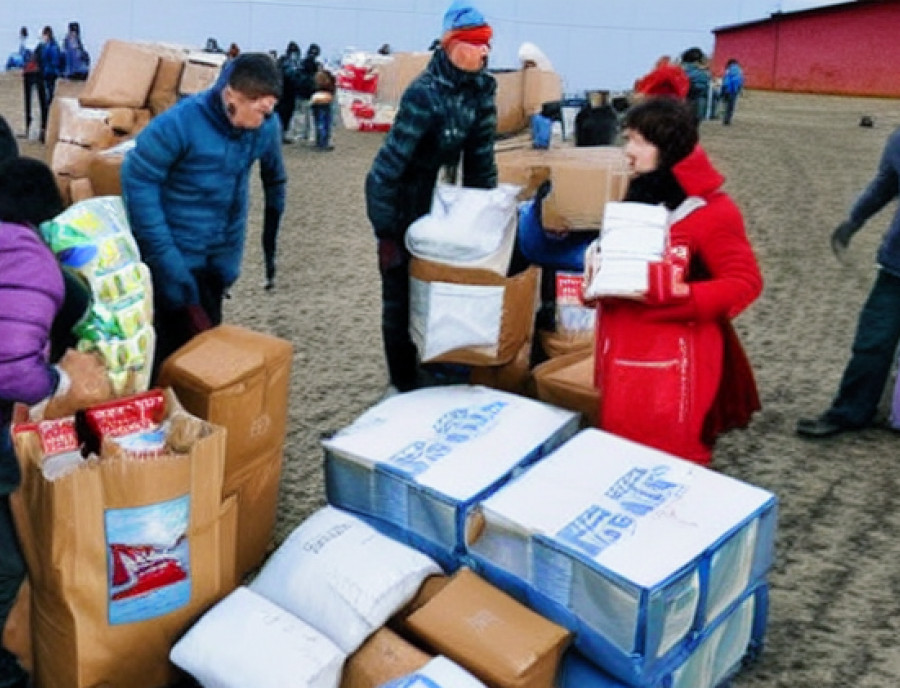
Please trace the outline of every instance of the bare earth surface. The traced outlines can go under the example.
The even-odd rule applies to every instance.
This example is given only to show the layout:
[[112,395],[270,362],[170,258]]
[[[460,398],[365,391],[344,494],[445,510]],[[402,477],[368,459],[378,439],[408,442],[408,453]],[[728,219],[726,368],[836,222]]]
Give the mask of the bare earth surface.
[[[798,416],[816,414],[828,405],[848,356],[857,315],[873,279],[875,248],[894,211],[893,205],[871,220],[851,245],[849,265],[838,265],[828,249],[828,235],[874,172],[884,139],[900,122],[900,101],[750,92],[743,97],[731,128],[713,120],[702,125],[702,142],[727,179],[726,187],[741,207],[766,280],[764,295],[736,323],[754,365],[764,406],[749,429],[722,438],[713,465],[722,472],[776,492],[781,504],[776,564],[771,574],[771,606],[766,648],[759,662],[741,671],[734,687],[896,688],[900,683],[900,477],[896,471],[900,436],[879,428],[818,442],[801,441],[792,431]],[[364,212],[363,179],[383,136],[337,129],[334,152],[319,153],[299,143],[284,148],[290,175],[288,207],[281,232],[277,289],[269,294],[262,289],[260,186],[256,180],[243,274],[226,306],[226,320],[291,340],[295,347],[289,430],[277,532],[277,543],[324,501],[319,437],[347,424],[379,398],[386,384],[379,332],[380,297],[372,234]],[[18,133],[24,128],[21,76],[0,73],[0,110]],[[42,158],[44,148],[35,142],[21,142],[24,154]],[[857,126],[863,114],[874,116],[874,129]]]

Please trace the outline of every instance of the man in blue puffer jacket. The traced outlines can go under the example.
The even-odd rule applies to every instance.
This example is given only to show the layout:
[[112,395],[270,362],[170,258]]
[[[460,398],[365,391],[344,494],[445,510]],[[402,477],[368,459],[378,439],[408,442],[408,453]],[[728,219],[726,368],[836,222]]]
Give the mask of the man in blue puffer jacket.
[[377,238],[379,263],[382,282],[382,333],[391,386],[400,391],[409,391],[418,385],[417,351],[409,335],[409,257],[404,242],[406,231],[412,222],[429,212],[433,193],[440,169],[461,167],[463,187],[492,188],[497,185],[497,171],[494,156],[494,136],[496,127],[495,80],[485,69],[492,31],[481,13],[467,2],[456,0],[444,15],[442,39],[424,72],[413,81],[403,94],[394,122],[367,176],[365,189],[368,216]]
[[266,251],[267,279],[274,279],[274,243],[285,200],[286,175],[281,152],[281,128],[277,117],[271,116],[281,92],[281,76],[274,60],[267,54],[245,52],[228,64],[213,88],[185,99],[152,120],[136,139],[136,146],[124,159],[121,174],[123,195],[134,235],[153,278],[157,343],[153,379],[162,361],[199,331],[221,323],[223,295],[239,276],[244,246],[249,194],[248,180],[252,164],[258,159],[265,195],[263,242]]

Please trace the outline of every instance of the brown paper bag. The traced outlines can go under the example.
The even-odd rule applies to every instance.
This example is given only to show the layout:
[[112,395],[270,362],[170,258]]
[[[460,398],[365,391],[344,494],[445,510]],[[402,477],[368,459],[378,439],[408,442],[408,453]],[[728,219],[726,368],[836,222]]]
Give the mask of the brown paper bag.
[[[225,430],[205,423],[201,437],[188,453],[138,459],[120,457],[89,460],[51,482],[41,471],[43,452],[37,433],[27,425],[14,426],[14,437],[23,475],[22,485],[13,507],[32,586],[32,633],[35,683],[38,688],[159,688],[172,682],[177,675],[167,656],[176,639],[223,594],[220,521],[225,448]],[[173,394],[166,395],[170,414],[178,406]]]

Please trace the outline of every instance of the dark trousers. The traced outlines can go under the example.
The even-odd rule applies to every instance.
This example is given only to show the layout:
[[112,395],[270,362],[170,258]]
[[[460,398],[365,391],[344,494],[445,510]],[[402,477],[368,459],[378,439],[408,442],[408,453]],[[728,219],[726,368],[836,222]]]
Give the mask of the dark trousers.
[[325,148],[330,145],[330,141],[332,121],[332,105],[330,104],[313,104],[311,108],[313,115],[315,125],[316,137],[316,146],[319,148]]
[[282,131],[284,135],[288,135],[290,127],[291,121],[294,114],[296,106],[297,94],[295,89],[288,85],[288,79],[285,80],[282,96],[278,102],[276,110],[282,126]]
[[409,257],[402,257],[389,266],[381,265],[382,293],[382,335],[390,383],[402,392],[415,389],[417,384],[417,350],[409,334],[410,309],[409,304]]
[[880,269],[860,314],[850,360],[845,369],[836,398],[825,415],[830,420],[847,427],[862,427],[869,424],[874,418],[894,361],[900,336],[900,278]]
[[736,104],[738,98],[738,94],[723,94],[720,99],[724,106],[724,111],[722,117],[723,125],[729,125],[731,122],[735,112]]
[[43,76],[38,72],[28,72],[24,74],[24,94],[26,130],[30,129],[31,124],[33,120],[32,113],[32,94],[36,89],[40,112],[41,132],[43,133],[46,129],[48,113],[47,108],[48,104]]
[[[26,577],[26,570],[18,538],[10,510],[8,494],[3,494],[0,498],[0,634],[4,628],[20,587]],[[4,676],[0,675],[0,685],[2,685]],[[7,433],[9,428],[4,428]]]
[[46,76],[45,74],[44,80],[45,86],[46,100],[48,111],[53,99],[55,94],[55,89],[56,83],[58,76]]
[[[165,359],[199,333],[188,309],[171,309],[163,307],[160,294],[154,293],[154,302],[157,306],[154,315],[154,325],[156,336],[153,369],[151,375],[151,383],[155,384],[161,366]],[[197,282],[200,299],[200,305],[214,327],[222,323],[222,309],[225,288],[219,275],[205,269],[192,272]]]

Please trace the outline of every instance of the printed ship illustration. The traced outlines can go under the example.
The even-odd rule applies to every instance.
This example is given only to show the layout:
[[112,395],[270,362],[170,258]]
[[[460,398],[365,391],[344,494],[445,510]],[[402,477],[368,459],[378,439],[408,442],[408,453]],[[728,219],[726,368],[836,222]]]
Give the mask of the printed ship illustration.
[[170,548],[161,548],[151,545],[137,545],[109,544],[112,563],[112,600],[116,601],[139,597],[183,580],[189,575],[174,551],[182,541],[183,537]]

